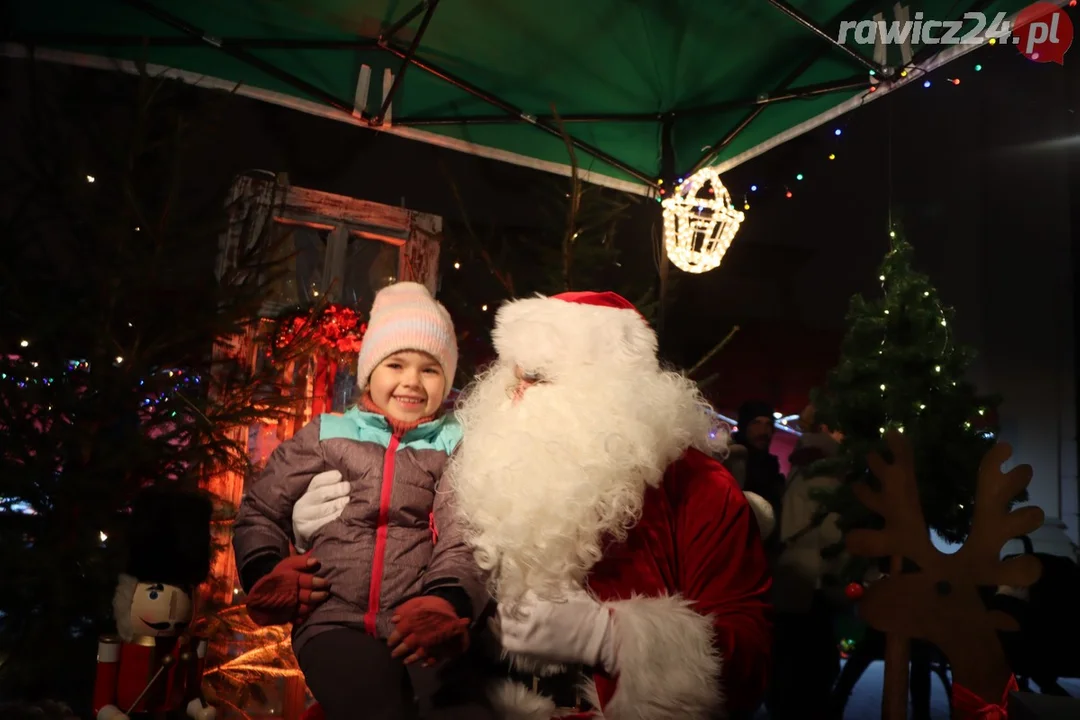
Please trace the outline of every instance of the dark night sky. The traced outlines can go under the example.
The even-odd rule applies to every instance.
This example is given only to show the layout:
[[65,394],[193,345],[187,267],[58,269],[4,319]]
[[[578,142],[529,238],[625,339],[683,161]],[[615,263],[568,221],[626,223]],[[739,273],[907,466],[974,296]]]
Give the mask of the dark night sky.
[[[832,362],[850,295],[877,288],[875,267],[886,249],[889,213],[908,233],[921,267],[937,283],[945,301],[958,307],[961,340],[980,341],[979,319],[964,313],[975,302],[973,281],[955,281],[958,267],[976,262],[970,248],[995,240],[986,234],[1001,208],[988,205],[988,185],[1013,183],[1016,208],[1027,202],[1025,174],[1037,176],[1046,153],[1035,146],[1072,127],[1076,74],[1066,66],[1032,64],[1009,47],[987,47],[935,72],[929,90],[918,84],[900,90],[725,174],[725,181],[738,205],[746,195],[752,207],[721,268],[701,276],[683,276],[667,317],[665,344],[668,356],[684,366],[694,363],[737,323],[743,328],[717,362],[719,372],[745,374],[747,365],[767,366],[769,378],[749,383],[780,402],[796,403]],[[254,168],[288,172],[293,184],[454,217],[461,213],[447,178],[456,182],[473,222],[501,225],[538,224],[537,193],[559,180],[541,173],[433,147],[256,102],[221,95],[221,120],[203,142],[204,153],[197,161],[209,202],[218,202],[235,173]],[[652,262],[649,233],[660,208],[649,201],[628,216],[618,240],[628,257],[616,272],[643,272]],[[785,372],[783,357],[791,352],[803,358],[804,374]],[[107,73],[94,73],[107,82],[132,82]]]

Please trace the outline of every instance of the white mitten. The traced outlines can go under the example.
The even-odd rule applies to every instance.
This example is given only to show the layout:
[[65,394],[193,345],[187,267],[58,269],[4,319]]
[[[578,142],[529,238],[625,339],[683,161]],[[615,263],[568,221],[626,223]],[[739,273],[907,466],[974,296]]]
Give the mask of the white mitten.
[[499,605],[498,612],[499,637],[505,650],[555,663],[570,664],[581,664],[591,667],[601,667],[609,671],[614,669],[614,642],[610,612],[588,594],[579,592],[562,601],[556,602],[538,599],[534,594],[528,593],[515,609]]
[[216,720],[216,709],[210,705],[206,704],[199,698],[194,698],[188,705],[186,709],[187,715],[194,720]]
[[96,720],[129,720],[128,715],[124,714],[117,706],[109,704],[102,707],[96,715]]
[[342,479],[342,474],[335,469],[317,474],[313,477],[305,493],[294,505],[292,513],[292,522],[295,548],[302,553],[307,551],[310,539],[317,531],[330,522],[338,518],[349,502],[350,484]]

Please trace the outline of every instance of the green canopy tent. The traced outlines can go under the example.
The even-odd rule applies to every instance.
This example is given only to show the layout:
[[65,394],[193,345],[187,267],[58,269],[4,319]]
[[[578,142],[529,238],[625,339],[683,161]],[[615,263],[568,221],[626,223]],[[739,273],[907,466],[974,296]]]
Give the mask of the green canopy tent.
[[473,0],[213,0],[15,0],[9,13],[3,54],[135,72],[142,62],[151,72],[483,156],[568,175],[573,158],[585,180],[644,194],[659,193],[662,185],[711,164],[723,171],[903,85],[982,44],[987,30],[968,17],[962,30],[976,41],[965,45],[858,44],[849,27],[846,44],[837,41],[842,22],[878,19],[887,23],[922,12],[925,19],[964,20],[966,13],[1012,13],[1025,4],[1016,0],[925,0],[910,8],[876,0]]

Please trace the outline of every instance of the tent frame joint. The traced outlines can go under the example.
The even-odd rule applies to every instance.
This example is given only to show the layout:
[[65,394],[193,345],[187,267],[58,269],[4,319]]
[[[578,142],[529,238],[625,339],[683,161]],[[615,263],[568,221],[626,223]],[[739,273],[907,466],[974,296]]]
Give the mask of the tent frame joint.
[[[455,75],[442,67],[413,55],[410,60],[410,64],[485,103],[492,106],[518,121],[525,122],[555,137],[568,141],[576,148],[596,159],[634,178],[651,188],[657,188],[656,178],[622,161],[610,154],[568,133],[564,137],[563,130],[552,120],[532,115],[497,96]],[[407,50],[403,50],[394,43],[388,41],[380,48],[402,59],[407,57]]]
[[767,0],[770,4],[842,52],[855,62],[868,70],[886,75],[886,68],[878,64],[840,41],[829,32],[816,23],[808,16],[784,0]]
[[367,114],[357,110],[325,90],[253,54],[241,46],[231,43],[225,39],[214,37],[203,30],[145,0],[122,0],[127,4],[139,11],[154,18],[180,32],[194,41],[196,45],[207,45],[225,53],[248,65],[260,70],[270,76],[318,99],[332,107],[350,115],[359,114],[362,119],[367,119]]
[[407,70],[413,60],[440,0],[423,0],[380,35],[377,41],[377,47],[387,51],[389,42],[397,32],[421,12],[425,12],[418,28],[402,58],[402,64],[383,100],[382,106],[376,116],[370,120],[370,125],[374,127],[382,126],[395,96],[400,89]]
[[[408,11],[402,17],[380,32],[380,33],[375,43],[380,47],[392,39],[401,30],[422,13],[427,11],[429,17],[434,8],[428,6],[436,5],[438,0],[421,0],[418,4]],[[424,31],[418,31],[418,36]]]

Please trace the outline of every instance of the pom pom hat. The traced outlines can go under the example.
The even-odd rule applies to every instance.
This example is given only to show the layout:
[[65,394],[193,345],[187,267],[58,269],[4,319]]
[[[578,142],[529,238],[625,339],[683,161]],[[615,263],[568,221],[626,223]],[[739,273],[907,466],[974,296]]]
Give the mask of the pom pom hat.
[[453,322],[445,308],[432,297],[425,286],[411,282],[402,282],[385,287],[376,294],[358,360],[358,384],[361,391],[365,390],[373,370],[384,360],[395,353],[408,350],[426,352],[439,362],[446,378],[444,400],[451,390],[458,359],[458,350]]
[[520,366],[526,372],[557,376],[561,370],[600,364],[612,370],[659,371],[657,336],[644,318],[629,301],[614,292],[593,292],[585,291],[512,301],[502,306],[497,313],[493,337],[495,348],[503,361]]

